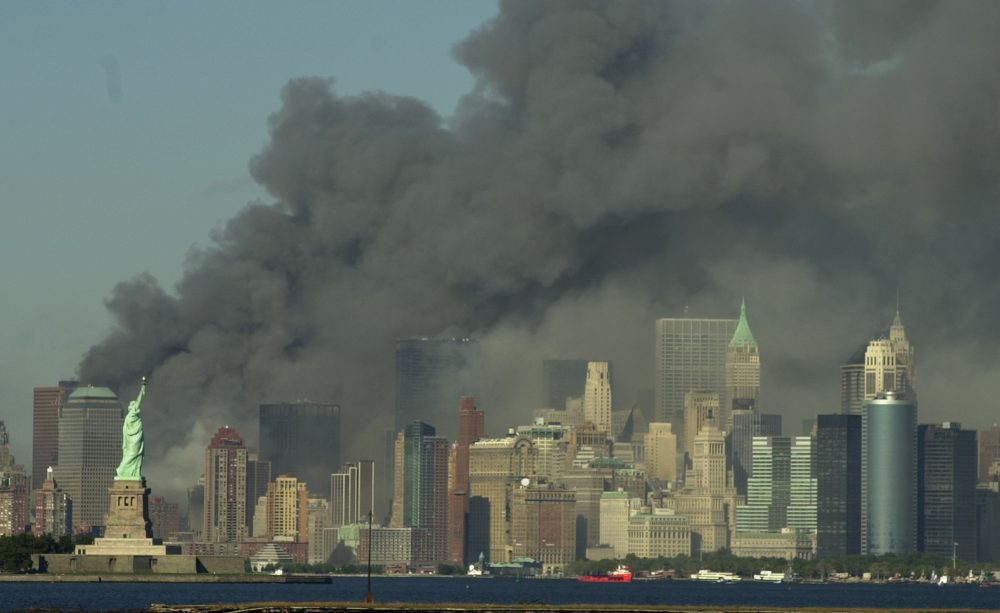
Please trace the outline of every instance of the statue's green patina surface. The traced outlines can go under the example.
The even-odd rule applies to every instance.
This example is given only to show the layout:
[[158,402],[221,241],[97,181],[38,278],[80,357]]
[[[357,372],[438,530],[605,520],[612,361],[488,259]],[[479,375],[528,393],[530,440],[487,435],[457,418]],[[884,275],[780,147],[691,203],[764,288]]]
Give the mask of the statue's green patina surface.
[[129,403],[122,430],[122,459],[116,471],[116,480],[133,480],[138,481],[142,480],[141,472],[144,453],[144,436],[140,410],[141,403],[145,393],[147,380],[143,376],[139,393],[135,400]]

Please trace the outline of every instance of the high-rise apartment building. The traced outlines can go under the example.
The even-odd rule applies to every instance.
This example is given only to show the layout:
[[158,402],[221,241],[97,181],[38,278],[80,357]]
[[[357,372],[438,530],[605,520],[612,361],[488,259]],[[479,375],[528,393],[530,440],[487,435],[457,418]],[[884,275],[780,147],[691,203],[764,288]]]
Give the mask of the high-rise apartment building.
[[290,475],[281,475],[269,484],[268,492],[266,498],[266,507],[267,525],[266,538],[291,542],[306,542],[308,535],[308,493],[307,484]]
[[860,554],[861,538],[861,415],[849,414],[818,415],[815,445],[815,470],[817,482],[817,558],[838,558]]
[[584,415],[586,420],[594,424],[598,430],[608,433],[609,437],[613,435],[611,425],[612,391],[609,366],[608,362],[589,362],[587,368],[587,375],[584,393]]
[[736,329],[726,351],[725,364],[725,391],[720,416],[726,430],[731,430],[732,412],[734,406],[756,406],[760,391],[760,358],[759,349],[750,328],[747,318],[746,305],[744,300],[741,304],[740,316]]
[[976,512],[974,503],[976,490],[976,430],[962,430],[957,422],[947,422],[940,424],[926,424],[918,426],[917,435],[918,467],[918,513],[918,551],[943,556],[957,555],[958,559],[970,562],[976,561]]
[[271,463],[271,473],[281,475],[292,475],[305,482],[312,493],[319,497],[329,497],[329,477],[340,465],[340,406],[332,404],[300,401],[289,403],[259,405],[259,433],[260,459]]
[[978,478],[979,482],[1000,481],[1000,424],[994,423],[989,430],[979,430],[979,447]]
[[396,497],[399,501],[394,500],[393,527],[421,528],[427,531],[427,550],[431,560],[440,561],[447,559],[448,481],[448,441],[436,435],[435,427],[416,420],[405,427],[397,439],[397,453],[402,455],[396,459]]
[[762,414],[757,412],[755,408],[739,408],[732,411],[732,430],[729,440],[730,464],[733,470],[735,488],[738,495],[746,497],[747,493],[747,483],[752,467],[752,441],[754,437],[777,437],[782,435],[782,416],[777,414]]
[[456,435],[453,408],[456,400],[463,396],[480,396],[480,351],[478,341],[465,338],[459,339],[410,338],[396,340],[395,349],[395,432],[401,431],[410,423],[417,420],[438,425],[438,435],[454,441]]
[[720,409],[720,397],[716,392],[693,390],[686,393],[684,399],[684,422],[686,426],[683,441],[682,451],[688,461],[692,458],[695,438],[708,419],[716,419],[720,430],[722,429],[721,420],[723,413]]
[[117,395],[108,388],[88,386],[78,388],[71,393],[59,411],[58,434],[59,438],[58,453],[59,462],[54,471],[56,480],[73,501],[73,520],[75,525],[86,525],[92,528],[103,526],[109,503],[108,491],[112,484],[121,458],[123,411]]
[[24,533],[28,523],[28,505],[30,480],[22,465],[16,464],[9,445],[9,437],[4,422],[0,420],[0,536],[7,536]]
[[330,501],[324,499],[311,498],[307,499],[307,563],[312,564],[323,564],[327,562],[336,544],[329,538],[331,517]]
[[726,354],[736,331],[738,319],[726,319],[664,318],[656,321],[656,386],[655,390],[656,408],[655,421],[673,423],[675,434],[684,439],[684,398],[686,393],[693,390],[707,390],[717,393],[721,399],[725,396]]
[[37,481],[44,478],[49,467],[55,467],[58,463],[58,432],[59,410],[69,395],[79,384],[75,381],[68,380],[60,381],[55,387],[35,387],[33,395],[33,427],[31,475]]
[[542,562],[544,570],[560,569],[575,560],[576,551],[575,504],[575,493],[560,485],[526,481],[514,486],[511,498],[511,524],[512,554],[514,558],[527,557]]
[[903,554],[915,552],[917,548],[917,411],[915,403],[891,390],[865,402],[862,417],[862,555]]
[[55,539],[65,536],[72,536],[72,502],[68,495],[59,488],[53,476],[53,471],[49,467],[45,479],[40,488],[35,490],[33,494],[33,501],[35,520],[32,527],[32,531],[35,536],[50,535]]
[[222,543],[240,543],[247,537],[246,507],[247,497],[247,466],[248,452],[240,433],[233,428],[226,426],[219,429],[210,441],[205,454],[205,481],[202,537],[204,541]]
[[369,512],[373,512],[373,518],[378,516],[375,506],[375,462],[371,460],[361,460],[357,462],[345,464],[341,472],[331,474],[331,486],[330,513],[332,521],[331,527],[338,527],[350,524],[367,522]]
[[644,453],[646,472],[649,478],[657,481],[664,486],[668,483],[675,483],[677,479],[677,437],[672,431],[672,425],[668,423],[654,422],[649,424],[647,433],[644,438]]

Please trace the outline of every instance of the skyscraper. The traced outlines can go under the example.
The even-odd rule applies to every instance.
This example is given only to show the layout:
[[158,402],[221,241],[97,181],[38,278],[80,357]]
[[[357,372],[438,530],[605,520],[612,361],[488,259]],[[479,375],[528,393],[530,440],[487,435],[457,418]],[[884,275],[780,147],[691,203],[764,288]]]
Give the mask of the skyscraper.
[[31,475],[36,481],[45,478],[48,468],[58,465],[58,427],[59,411],[68,396],[79,384],[75,381],[60,381],[56,387],[34,387],[33,402],[33,437]]
[[748,491],[745,505],[736,508],[737,532],[777,532],[788,526],[788,512],[791,501],[791,460],[792,440],[788,437],[753,437],[752,442],[752,471],[748,480]]
[[695,552],[712,552],[730,545],[729,537],[731,524],[731,516],[735,502],[735,489],[732,484],[731,475],[726,466],[725,434],[718,428],[715,417],[710,415],[695,438],[692,460],[693,468],[687,472],[683,489],[675,496],[676,514],[689,518],[693,556]]
[[248,454],[243,439],[234,428],[226,426],[218,430],[211,440],[206,450],[205,459],[205,480],[203,526],[202,537],[204,541],[224,543],[240,543],[247,537],[246,507],[247,499],[247,464]]
[[994,423],[989,430],[981,430],[979,433],[979,449],[978,480],[981,482],[994,481],[992,480],[1000,481],[1000,424]]
[[845,414],[818,415],[816,434],[815,467],[817,482],[817,558],[837,558],[860,554],[861,538],[861,415]]
[[672,433],[671,423],[649,423],[649,429],[645,437],[644,448],[646,472],[649,478],[657,480],[664,486],[668,483],[677,482],[677,437]]
[[914,349],[907,339],[898,310],[886,336],[881,335],[870,342],[865,352],[864,399],[873,399],[880,393],[893,391],[907,398],[915,398],[914,384],[915,376]]
[[270,462],[260,460],[256,454],[248,453],[247,461],[245,509],[247,536],[260,536],[253,533],[254,517],[259,499],[266,496],[268,485],[272,480],[271,466]]
[[485,414],[475,406],[475,399],[470,396],[462,396],[458,413],[458,437],[455,443],[455,455],[454,474],[449,495],[448,548],[448,558],[450,562],[464,565],[471,556],[467,549],[467,527],[469,508],[469,449],[471,445],[485,436]]
[[587,366],[587,375],[584,394],[584,411],[585,419],[596,425],[598,430],[606,432],[609,436],[613,436],[611,425],[612,391],[609,366],[608,362],[589,362]]
[[880,555],[888,553],[907,554],[917,550],[917,409],[915,403],[889,390],[864,403],[862,419],[862,555]]
[[684,397],[684,422],[686,426],[683,442],[682,451],[689,462],[693,454],[695,437],[708,419],[720,419],[715,423],[721,431],[721,420],[722,412],[720,408],[720,397],[717,392],[693,390],[687,392]]
[[722,399],[725,395],[725,372],[726,354],[737,327],[738,319],[663,318],[656,321],[656,410],[655,421],[673,423],[675,434],[682,439],[685,435],[683,422],[684,399],[686,392],[694,390],[706,390],[716,392]]
[[[510,510],[512,488],[524,477],[534,480],[536,455],[533,443],[529,438],[510,436],[505,438],[495,438],[481,439],[470,446],[470,488],[471,492],[469,520],[469,551],[475,558],[482,552],[490,562],[510,562]],[[596,538],[597,531],[595,526],[594,533]]]
[[752,466],[752,439],[757,436],[774,437],[782,435],[782,416],[777,414],[758,414],[755,409],[735,409],[732,414],[732,431],[729,441],[730,462],[733,469],[735,487],[737,494],[743,496],[747,496],[747,482]]
[[[427,532],[427,549],[430,560],[439,561],[447,560],[448,482],[448,443],[446,439],[436,436],[435,428],[423,422],[416,421],[407,425],[399,435],[397,450],[402,452],[402,458],[396,460],[396,467],[402,471],[397,477],[397,488],[401,494],[401,503],[397,506],[402,512],[401,527],[424,528]],[[394,525],[400,526],[399,518],[393,516]]]
[[0,535],[7,536],[24,533],[28,522],[29,478],[22,465],[17,465],[9,447],[9,437],[4,422],[0,420]]
[[399,432],[415,420],[445,425],[439,429],[439,435],[449,439],[456,438],[453,408],[455,401],[462,396],[480,396],[480,354],[478,341],[467,339],[410,338],[397,340],[395,348],[395,431]]
[[976,430],[962,430],[959,423],[947,422],[940,424],[918,425],[918,551],[948,557],[955,552],[960,560],[975,562],[977,553],[975,496],[976,492]]
[[861,414],[865,397],[865,355],[868,348],[868,343],[863,343],[841,367],[841,413],[859,415]]
[[789,505],[787,515],[787,528],[815,532],[817,528],[817,479],[815,475],[813,457],[813,439],[809,436],[798,436],[793,438],[790,462],[790,490]]
[[523,482],[514,486],[511,498],[511,521],[512,555],[516,557],[527,557],[540,561],[546,569],[560,568],[574,561],[576,552],[575,507],[575,492],[560,484]]
[[266,499],[267,525],[266,536],[270,539],[286,540],[292,542],[306,542],[308,534],[308,493],[307,484],[290,475],[280,475],[269,485]]
[[59,462],[54,471],[56,480],[73,501],[73,520],[76,525],[103,526],[109,503],[108,490],[112,484],[121,455],[123,413],[117,395],[108,388],[88,386],[78,388],[71,393],[59,412],[58,433],[59,438],[58,453]]
[[46,477],[40,488],[35,490],[33,494],[35,521],[32,527],[32,531],[35,536],[50,535],[57,540],[60,536],[72,536],[72,502],[68,495],[59,488],[53,476],[53,472],[51,468],[47,470]]
[[377,518],[377,511],[375,507],[375,462],[371,460],[361,460],[357,462],[345,464],[341,471],[331,475],[331,487],[330,512],[333,527],[362,522],[367,522],[368,513],[372,512]]
[[340,406],[332,404],[300,401],[291,403],[259,405],[259,429],[260,459],[271,463],[271,473],[279,475],[292,475],[305,482],[313,496],[329,497],[329,477],[340,465]]
[[725,394],[721,408],[721,422],[726,430],[731,430],[732,412],[735,404],[742,406],[756,406],[760,390],[760,356],[758,347],[751,331],[747,318],[745,299],[741,304],[740,317],[735,331],[726,351],[725,364]]

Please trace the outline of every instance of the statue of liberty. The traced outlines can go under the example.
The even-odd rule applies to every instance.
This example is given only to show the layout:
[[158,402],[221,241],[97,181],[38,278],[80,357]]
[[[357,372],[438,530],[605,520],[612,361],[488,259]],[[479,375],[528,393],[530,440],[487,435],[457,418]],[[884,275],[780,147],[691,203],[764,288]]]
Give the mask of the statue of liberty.
[[129,480],[138,481],[142,480],[141,472],[144,453],[144,435],[140,412],[140,407],[145,391],[147,380],[143,375],[139,393],[135,400],[129,403],[122,430],[122,459],[116,471],[116,480]]

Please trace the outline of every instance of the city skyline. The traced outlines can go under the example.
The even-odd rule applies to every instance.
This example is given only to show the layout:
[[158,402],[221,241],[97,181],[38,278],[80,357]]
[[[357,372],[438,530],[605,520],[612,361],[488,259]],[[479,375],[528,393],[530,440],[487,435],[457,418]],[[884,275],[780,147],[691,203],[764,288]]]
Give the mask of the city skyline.
[[[797,5],[754,15],[739,5],[440,3],[415,9],[346,3],[294,15],[266,5],[238,12],[241,28],[222,27],[238,14],[225,3],[196,20],[188,3],[160,9],[102,7],[93,15],[67,5],[2,7],[2,54],[20,86],[8,102],[18,121],[0,168],[10,218],[3,279],[14,289],[0,332],[5,359],[0,398],[16,454],[41,474],[31,450],[32,387],[51,387],[68,376],[127,395],[142,374],[160,390],[147,418],[161,437],[148,445],[153,475],[169,492],[185,486],[176,476],[196,473],[204,438],[229,423],[252,439],[258,405],[307,399],[343,407],[344,457],[355,457],[394,424],[392,343],[403,337],[477,338],[486,381],[476,395],[495,426],[525,422],[542,394],[538,361],[557,354],[613,362],[616,410],[627,409],[655,382],[653,320],[678,317],[733,318],[744,294],[762,357],[759,409],[791,422],[836,410],[842,360],[891,321],[895,302],[919,351],[921,418],[988,427],[1000,365],[993,350],[997,323],[995,172],[994,115],[980,99],[997,81],[993,64],[995,8],[902,5],[884,8]],[[75,251],[84,241],[93,248],[85,259]]]

